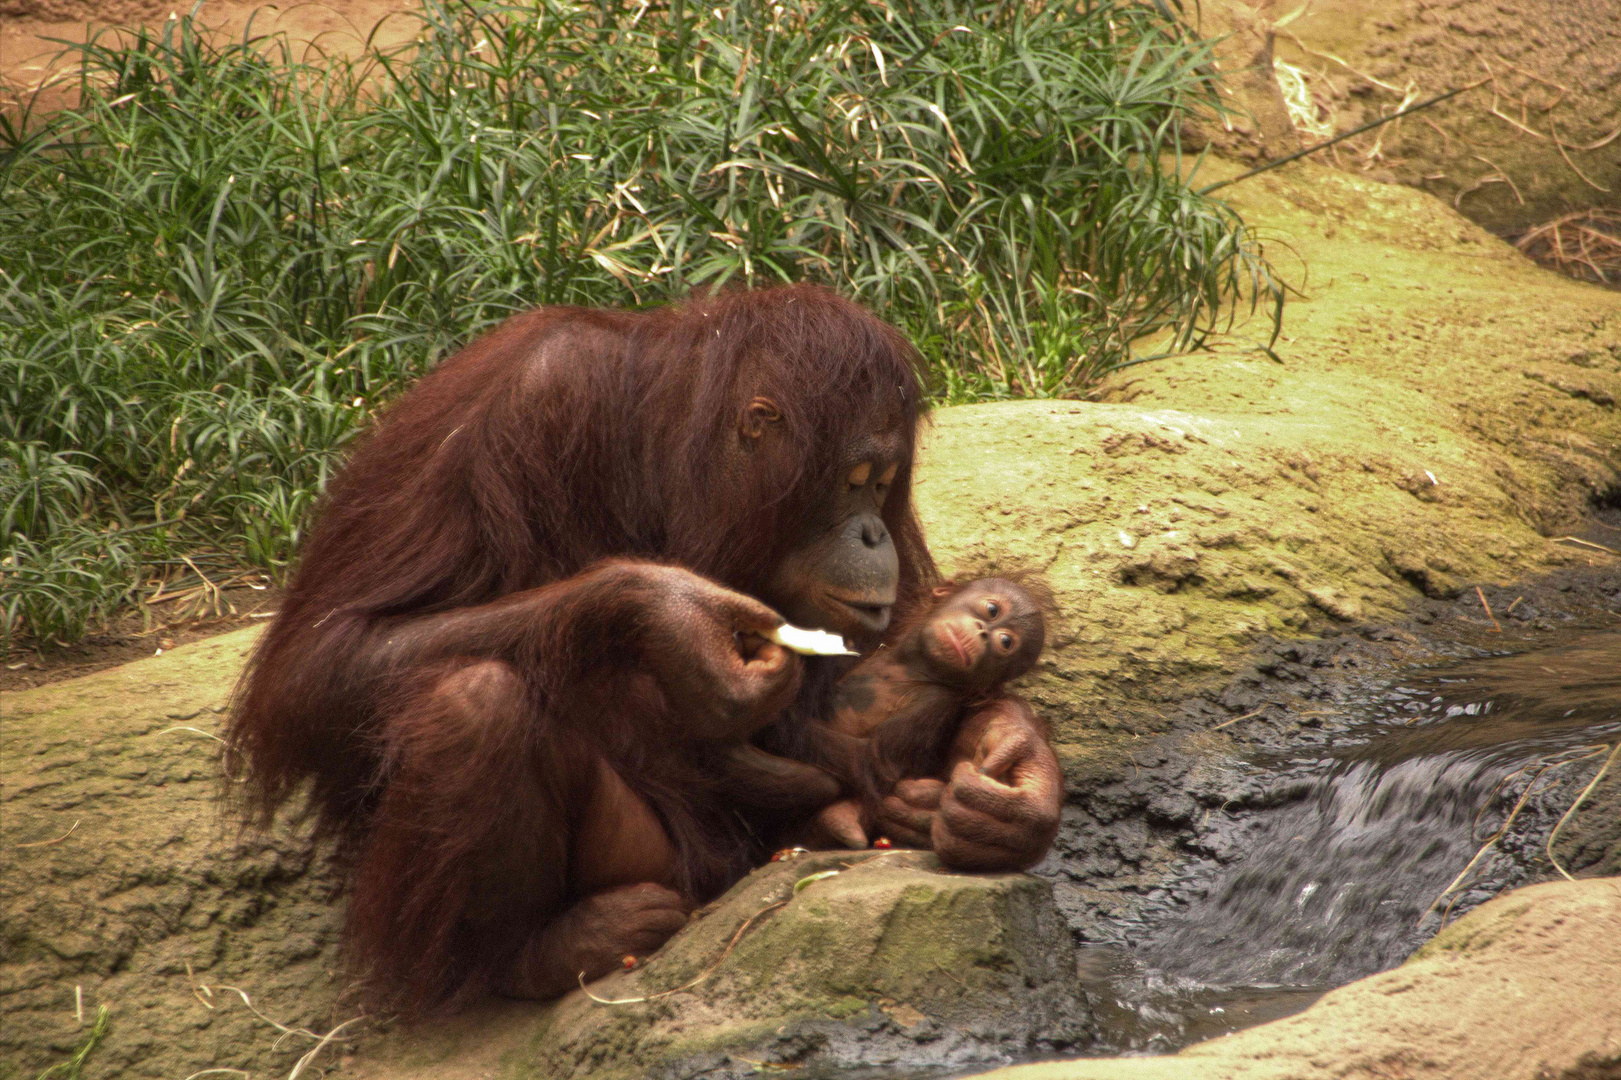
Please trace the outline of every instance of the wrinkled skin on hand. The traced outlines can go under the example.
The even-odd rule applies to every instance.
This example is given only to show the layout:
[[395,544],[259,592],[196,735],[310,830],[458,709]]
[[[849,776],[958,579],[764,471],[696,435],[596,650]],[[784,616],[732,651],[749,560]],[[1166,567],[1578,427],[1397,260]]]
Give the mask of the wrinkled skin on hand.
[[508,984],[498,988],[504,995],[522,998],[550,998],[620,969],[626,956],[643,957],[657,950],[667,939],[687,924],[692,905],[675,891],[652,883],[641,883],[591,895],[570,908],[535,938],[521,957]]
[[945,865],[956,869],[980,871],[1028,870],[1044,858],[1056,835],[1063,796],[1061,771],[1043,725],[1023,699],[1009,696],[996,700],[965,722],[955,743],[948,781],[929,778],[902,780],[880,806],[876,832],[898,844],[933,849]]
[[798,656],[762,636],[784,622],[782,616],[761,602],[687,570],[672,566],[625,562],[620,570],[646,593],[641,616],[643,657],[668,701],[681,713],[686,732],[703,737],[725,739],[747,736],[781,712],[799,690],[803,666]]
[[843,798],[821,807],[801,833],[790,836],[796,843],[814,850],[830,850],[842,848],[861,850],[868,848],[871,840],[867,833],[860,802],[852,798]]

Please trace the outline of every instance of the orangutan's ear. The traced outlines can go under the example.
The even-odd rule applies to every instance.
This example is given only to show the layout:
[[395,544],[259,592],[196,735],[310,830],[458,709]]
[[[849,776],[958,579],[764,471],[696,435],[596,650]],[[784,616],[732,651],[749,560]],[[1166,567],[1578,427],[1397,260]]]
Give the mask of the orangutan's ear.
[[765,397],[754,397],[744,410],[740,424],[740,432],[743,437],[749,439],[759,439],[769,424],[781,422],[782,414],[776,403]]
[[958,585],[952,582],[948,582],[937,586],[932,589],[932,595],[937,599],[944,599],[950,596],[958,589]]

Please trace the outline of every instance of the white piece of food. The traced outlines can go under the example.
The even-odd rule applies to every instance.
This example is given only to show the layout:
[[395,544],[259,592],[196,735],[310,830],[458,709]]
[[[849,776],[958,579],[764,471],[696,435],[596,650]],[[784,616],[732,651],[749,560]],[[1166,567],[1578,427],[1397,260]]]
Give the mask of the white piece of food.
[[858,655],[847,647],[844,639],[838,635],[819,630],[801,628],[785,623],[765,635],[770,640],[790,650],[807,655]]

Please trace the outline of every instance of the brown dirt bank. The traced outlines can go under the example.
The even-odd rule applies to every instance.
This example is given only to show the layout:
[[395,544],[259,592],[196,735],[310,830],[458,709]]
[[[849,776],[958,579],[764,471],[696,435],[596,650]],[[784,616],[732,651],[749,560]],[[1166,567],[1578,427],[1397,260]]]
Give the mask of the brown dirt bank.
[[[48,112],[77,101],[77,91],[64,76],[64,42],[83,42],[100,33],[143,25],[159,32],[171,13],[191,11],[191,4],[161,0],[0,0],[0,107],[38,95],[35,108]],[[238,40],[250,26],[255,35],[285,33],[296,55],[358,55],[368,35],[385,48],[413,41],[422,26],[410,13],[420,6],[410,0],[315,0],[311,2],[272,4],[215,0],[197,5],[197,24]]]
[[1276,55],[1304,69],[1313,98],[1339,132],[1393,111],[1406,99],[1424,99],[1451,88],[1484,82],[1479,88],[1422,114],[1360,137],[1338,151],[1345,166],[1415,185],[1461,207],[1469,217],[1502,233],[1515,233],[1574,210],[1621,205],[1621,8],[1610,0],[1540,0],[1512,3],[1495,0],[1321,0],[1305,5],[1272,0],[1269,14],[1280,20],[1299,14],[1277,30]]
[[1221,93],[1235,111],[1221,122],[1198,125],[1191,137],[1212,143],[1224,155],[1259,163],[1316,144],[1462,87],[1464,93],[1332,146],[1314,160],[1373,178],[1406,184],[1437,195],[1498,234],[1516,239],[1533,258],[1580,279],[1621,286],[1621,10],[1609,0],[1547,0],[1525,5],[1479,0],[1209,0],[1191,14],[1201,35],[1216,40],[1216,58],[1225,78]]

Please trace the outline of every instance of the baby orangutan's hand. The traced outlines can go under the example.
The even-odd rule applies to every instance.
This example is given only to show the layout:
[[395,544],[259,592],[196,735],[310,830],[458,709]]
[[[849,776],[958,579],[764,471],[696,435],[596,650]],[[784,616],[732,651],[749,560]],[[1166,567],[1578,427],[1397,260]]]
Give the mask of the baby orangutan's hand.
[[895,787],[894,792],[883,800],[878,809],[876,828],[897,846],[927,850],[932,847],[932,832],[946,785],[936,778],[915,778],[900,781]]
[[854,799],[842,799],[825,807],[814,816],[807,830],[807,846],[814,849],[845,848],[860,850],[868,847],[868,834],[863,825],[860,803]]

